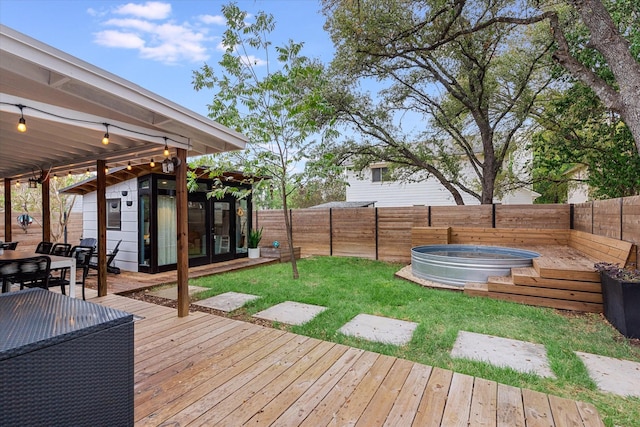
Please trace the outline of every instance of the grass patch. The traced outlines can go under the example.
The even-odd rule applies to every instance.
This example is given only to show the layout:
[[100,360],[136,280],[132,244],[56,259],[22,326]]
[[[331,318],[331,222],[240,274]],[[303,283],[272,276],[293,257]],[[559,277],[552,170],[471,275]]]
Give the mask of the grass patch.
[[[567,315],[555,310],[535,307],[484,298],[472,298],[457,292],[424,288],[393,276],[403,265],[354,258],[314,257],[299,260],[300,279],[293,281],[290,264],[274,264],[252,269],[190,280],[190,285],[207,287],[212,290],[197,294],[199,300],[230,291],[259,295],[259,299],[249,303],[241,309],[247,317],[281,302],[290,301],[326,306],[327,310],[305,325],[285,327],[291,332],[372,351],[491,380],[595,404],[607,426],[640,426],[640,399],[620,397],[598,391],[574,350],[640,362],[640,349],[625,340],[597,314]],[[449,353],[460,330],[544,344],[556,379],[543,378],[483,363],[450,358]],[[342,335],[336,331],[359,313],[376,315],[411,321],[419,324],[411,342],[403,347],[375,343]]]

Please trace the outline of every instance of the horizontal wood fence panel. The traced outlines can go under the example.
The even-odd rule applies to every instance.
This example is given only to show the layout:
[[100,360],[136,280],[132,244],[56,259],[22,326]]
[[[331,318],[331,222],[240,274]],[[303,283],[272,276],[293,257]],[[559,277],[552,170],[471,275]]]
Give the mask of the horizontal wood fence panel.
[[621,217],[622,199],[610,199],[608,200],[599,200],[593,202],[593,215],[594,227],[593,234],[619,239],[621,238]]
[[496,205],[496,213],[495,228],[526,228],[531,229],[535,228],[556,229],[570,229],[570,206],[558,204],[542,204],[540,205]]
[[283,210],[266,210],[264,211],[259,211],[257,217],[257,221],[254,219],[253,223],[255,228],[263,228],[263,234],[260,246],[271,246],[273,241],[279,241],[282,247],[288,247],[288,242],[284,217]]
[[450,234],[451,243],[456,244],[500,245],[505,245],[509,244],[518,246],[527,245],[568,245],[569,239],[569,230],[565,230],[523,229],[484,228],[474,227],[452,227]]
[[403,208],[378,208],[378,259],[386,261],[397,262],[410,262],[411,257],[412,237],[412,229],[415,225],[428,224],[428,210],[424,207],[405,207]]
[[456,226],[483,227],[492,227],[493,223],[492,217],[493,213],[493,205],[478,205],[476,206],[437,206],[431,207],[431,226],[437,227]]
[[414,227],[412,230],[412,238],[411,245],[412,247],[429,245],[450,244],[450,237],[451,227]]
[[585,232],[591,233],[593,228],[593,215],[592,217],[593,210],[592,203],[582,203],[574,205],[573,222],[573,229]]
[[347,208],[343,209],[332,209],[332,220],[333,228],[332,233],[333,251],[333,255],[338,256],[349,256],[373,259],[376,259],[376,232],[375,209],[369,208]]
[[570,237],[570,246],[594,258],[605,262],[614,263],[625,265],[633,245],[632,243],[617,239],[587,233],[572,229]]
[[331,213],[329,209],[307,209],[303,210],[292,210],[294,245],[301,248],[301,256],[320,255],[331,255],[330,217]]

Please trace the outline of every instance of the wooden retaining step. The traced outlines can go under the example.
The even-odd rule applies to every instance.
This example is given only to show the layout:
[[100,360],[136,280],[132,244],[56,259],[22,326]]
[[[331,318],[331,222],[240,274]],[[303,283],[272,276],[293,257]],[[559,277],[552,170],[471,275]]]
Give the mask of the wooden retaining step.
[[519,295],[496,292],[488,292],[487,296],[491,298],[514,302],[530,305],[537,306],[547,307],[565,310],[599,313],[603,312],[603,305],[600,303],[592,303],[577,301],[571,301],[567,300],[542,297]]
[[561,289],[543,288],[509,284],[494,283],[488,282],[488,290],[490,295],[495,292],[532,297],[545,298],[551,298],[560,300],[575,301],[579,301],[589,303],[602,303],[602,294],[600,293],[573,291]]
[[535,268],[529,267],[524,267],[522,268],[513,268],[512,271],[511,282],[516,285],[521,285],[568,290],[586,292],[601,293],[601,286],[600,282],[573,280],[569,280],[557,279],[545,277],[541,277],[538,273]]

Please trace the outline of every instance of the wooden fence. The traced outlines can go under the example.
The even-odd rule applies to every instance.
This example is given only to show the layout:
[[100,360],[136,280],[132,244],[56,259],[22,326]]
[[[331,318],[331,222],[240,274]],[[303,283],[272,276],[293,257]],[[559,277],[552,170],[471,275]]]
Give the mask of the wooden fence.
[[[308,209],[288,211],[292,221],[294,246],[301,247],[302,256],[315,255],[353,256],[388,261],[410,263],[411,231],[412,227],[447,227],[451,226],[564,230],[574,229],[630,242],[640,247],[640,196],[591,202],[574,205],[561,204],[533,205],[429,206],[390,208]],[[254,213],[254,225],[264,228],[262,246],[269,246],[277,239],[283,246],[287,243],[283,210],[266,210]]]
[[[26,232],[22,229],[15,218],[12,220],[12,241],[19,241],[18,250],[34,250],[39,242],[42,241],[42,215],[39,213],[30,214],[34,219],[33,223],[27,228]],[[82,234],[83,222],[83,217],[82,213],[71,213],[68,223],[67,232],[67,242],[73,245],[78,244]],[[62,233],[58,231],[59,225],[52,223],[52,232],[60,233],[60,238],[56,241],[60,243],[65,241]],[[0,215],[0,240],[4,240],[4,215]],[[13,216],[18,217],[17,213]]]

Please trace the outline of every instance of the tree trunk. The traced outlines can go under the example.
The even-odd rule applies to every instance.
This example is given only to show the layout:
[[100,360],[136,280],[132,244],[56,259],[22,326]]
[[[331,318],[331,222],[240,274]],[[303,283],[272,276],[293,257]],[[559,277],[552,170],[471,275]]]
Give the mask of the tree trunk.
[[639,154],[640,152],[640,98],[640,63],[632,56],[628,42],[618,31],[616,26],[601,0],[570,0],[569,2],[577,9],[584,23],[589,29],[591,36],[588,46],[596,49],[602,54],[615,77],[620,90],[616,91],[594,73],[570,55],[568,45],[555,14],[550,16],[550,23],[559,48],[553,57],[575,77],[591,88],[608,108],[619,114],[632,133]]
[[281,189],[282,193],[283,211],[287,236],[288,243],[292,269],[293,279],[299,279],[299,273],[297,267],[297,261],[295,257],[295,252],[293,244],[292,224],[290,220],[288,209],[286,188],[284,184],[283,184]]

